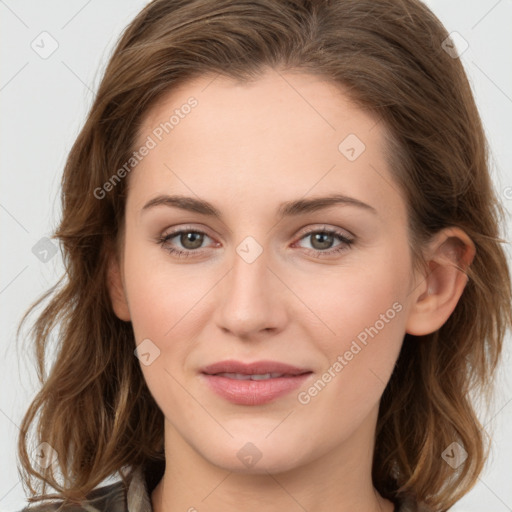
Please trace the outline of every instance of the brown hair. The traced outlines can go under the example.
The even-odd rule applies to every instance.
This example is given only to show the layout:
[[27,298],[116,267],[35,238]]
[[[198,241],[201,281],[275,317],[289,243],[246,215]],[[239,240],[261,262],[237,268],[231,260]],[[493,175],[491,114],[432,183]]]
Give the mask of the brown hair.
[[[491,399],[495,370],[500,360],[504,335],[512,322],[510,276],[498,231],[502,214],[489,177],[486,141],[473,96],[461,63],[443,50],[442,42],[449,36],[440,22],[419,0],[155,0],[145,7],[124,32],[112,56],[84,126],[69,155],[62,180],[63,218],[54,236],[61,244],[66,272],[61,281],[30,308],[21,324],[36,306],[51,298],[32,328],[42,386],[23,419],[19,441],[21,468],[28,490],[35,495],[34,480],[42,484],[42,492],[30,501],[59,497],[71,501],[80,500],[101,481],[128,466],[133,468],[163,456],[163,417],[147,387],[134,352],[135,342],[131,325],[120,320],[114,314],[107,289],[107,261],[116,247],[124,220],[127,179],[121,180],[100,201],[95,194],[131,156],[144,115],[165,93],[192,78],[213,72],[242,80],[256,79],[265,67],[310,72],[340,86],[360,106],[376,114],[387,129],[393,150],[390,157],[396,181],[406,196],[409,210],[411,248],[420,261],[422,244],[443,227],[456,226],[464,230],[476,245],[476,256],[468,271],[469,281],[453,314],[437,332],[421,337],[406,335],[395,369],[383,394],[378,418],[372,478],[376,488],[385,498],[395,499],[408,494],[438,510],[446,510],[474,486],[488,454],[484,432],[469,396],[474,391]],[[37,442],[47,442],[59,453],[59,476],[51,465],[46,471],[31,463],[28,433],[32,426]],[[470,454],[456,471],[440,455],[455,440]],[[58,327],[57,352],[49,373],[45,375],[50,336]],[[45,494],[47,484],[57,490],[57,494]]]

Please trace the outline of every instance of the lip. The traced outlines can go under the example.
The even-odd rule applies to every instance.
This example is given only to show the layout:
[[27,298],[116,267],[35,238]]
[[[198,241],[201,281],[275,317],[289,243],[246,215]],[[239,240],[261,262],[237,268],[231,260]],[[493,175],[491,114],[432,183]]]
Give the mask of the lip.
[[[312,374],[311,370],[297,367],[274,361],[259,361],[248,364],[232,360],[218,362],[201,369],[201,376],[206,382],[211,390],[223,398],[235,404],[242,405],[261,405],[272,401],[292,391],[298,387]],[[221,373],[236,373],[247,375],[274,373],[279,373],[284,375],[263,380],[240,380],[216,374]]]
[[280,373],[293,376],[312,371],[310,369],[297,367],[287,364],[275,361],[267,360],[258,361],[250,363],[245,363],[234,360],[227,360],[215,363],[205,367],[200,370],[203,373],[211,375],[222,373],[239,373],[247,375],[274,373]]

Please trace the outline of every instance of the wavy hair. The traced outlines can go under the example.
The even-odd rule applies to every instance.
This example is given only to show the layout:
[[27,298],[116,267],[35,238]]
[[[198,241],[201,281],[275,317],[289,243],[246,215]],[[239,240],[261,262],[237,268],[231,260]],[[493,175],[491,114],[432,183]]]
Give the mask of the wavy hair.
[[[66,271],[61,280],[26,311],[17,332],[39,305],[42,309],[30,329],[30,340],[34,343],[41,388],[23,418],[18,444],[20,468],[31,502],[59,498],[67,502],[79,501],[106,478],[115,474],[127,479],[127,470],[163,458],[163,416],[148,389],[134,353],[135,341],[131,324],[119,320],[113,311],[107,288],[109,257],[119,251],[128,179],[123,179],[99,200],[97,191],[130,159],[144,115],[165,93],[195,77],[212,73],[247,81],[257,79],[265,68],[309,72],[337,85],[362,108],[377,115],[389,136],[389,158],[394,177],[408,203],[411,250],[420,264],[422,244],[444,227],[457,226],[464,230],[476,245],[476,256],[467,272],[469,281],[452,315],[438,331],[418,338],[407,333],[394,371],[382,396],[377,426],[372,476],[377,491],[390,500],[409,495],[438,511],[446,511],[474,486],[488,456],[488,437],[477,416],[475,397],[491,398],[505,334],[512,322],[510,276],[500,234],[503,213],[490,179],[487,143],[475,102],[460,59],[452,58],[441,45],[450,36],[432,12],[418,0],[155,0],[144,8],[122,34],[108,64],[83,127],[67,158],[62,181],[62,219],[53,236],[60,244]],[[43,469],[32,461],[32,447],[44,441],[58,452],[58,464]],[[442,459],[442,452],[454,441],[462,445],[469,455],[456,471]],[[56,355],[49,358],[50,337],[55,333]]]

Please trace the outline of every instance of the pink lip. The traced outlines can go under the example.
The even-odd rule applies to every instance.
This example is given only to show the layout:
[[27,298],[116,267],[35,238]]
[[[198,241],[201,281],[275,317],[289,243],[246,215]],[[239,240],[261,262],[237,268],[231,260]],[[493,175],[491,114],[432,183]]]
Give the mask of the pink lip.
[[[307,369],[303,369],[286,364],[273,361],[262,361],[246,364],[237,361],[229,360],[210,365],[202,369],[200,373],[212,390],[222,397],[233,403],[241,405],[260,405],[271,401],[299,387],[309,376],[312,372]],[[217,375],[219,373],[238,373],[248,375],[272,373],[280,373],[284,376],[262,380],[239,380]]]

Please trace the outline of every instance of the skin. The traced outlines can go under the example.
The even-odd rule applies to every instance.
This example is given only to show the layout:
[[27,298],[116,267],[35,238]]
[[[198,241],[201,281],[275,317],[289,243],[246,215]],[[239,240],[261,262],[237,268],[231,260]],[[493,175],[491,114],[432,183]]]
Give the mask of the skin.
[[[193,95],[199,104],[130,172],[122,255],[119,260],[112,256],[109,287],[116,316],[132,323],[137,344],[148,338],[161,352],[149,366],[140,365],[150,390],[165,417],[166,471],[151,497],[155,512],[239,510],[241,502],[245,511],[393,511],[393,503],[382,498],[372,485],[371,468],[379,403],[398,356],[405,333],[420,335],[439,329],[453,311],[468,279],[456,268],[470,265],[475,247],[463,231],[452,227],[437,234],[425,249],[429,269],[415,272],[408,242],[406,203],[394,180],[385,155],[385,126],[356,106],[339,89],[317,77],[297,72],[268,70],[254,82],[245,85],[223,77],[203,76],[172,91],[147,114],[139,133],[138,148],[152,131]],[[302,387],[270,403],[257,406],[234,405],[212,392],[199,378],[200,367],[226,359],[249,361],[272,359],[314,371]],[[366,328],[374,325],[395,303],[401,308],[307,405],[298,401],[297,392],[309,389]],[[336,192],[369,204],[374,210],[345,203],[291,217],[281,217],[276,211],[283,202],[330,195]],[[209,201],[223,214],[221,219],[164,205],[142,210],[147,201],[164,194],[179,194]],[[207,232],[199,249],[176,236],[162,246],[157,239],[179,228]],[[337,147],[350,134],[356,134],[367,148],[352,162]],[[351,246],[335,238],[322,246],[308,231],[320,231],[332,228],[353,239]],[[250,264],[235,249],[250,235],[263,252]],[[248,468],[236,455],[250,441],[262,455],[260,461]],[[183,259],[167,252],[168,247],[197,252]],[[342,252],[328,255],[341,244]]]

